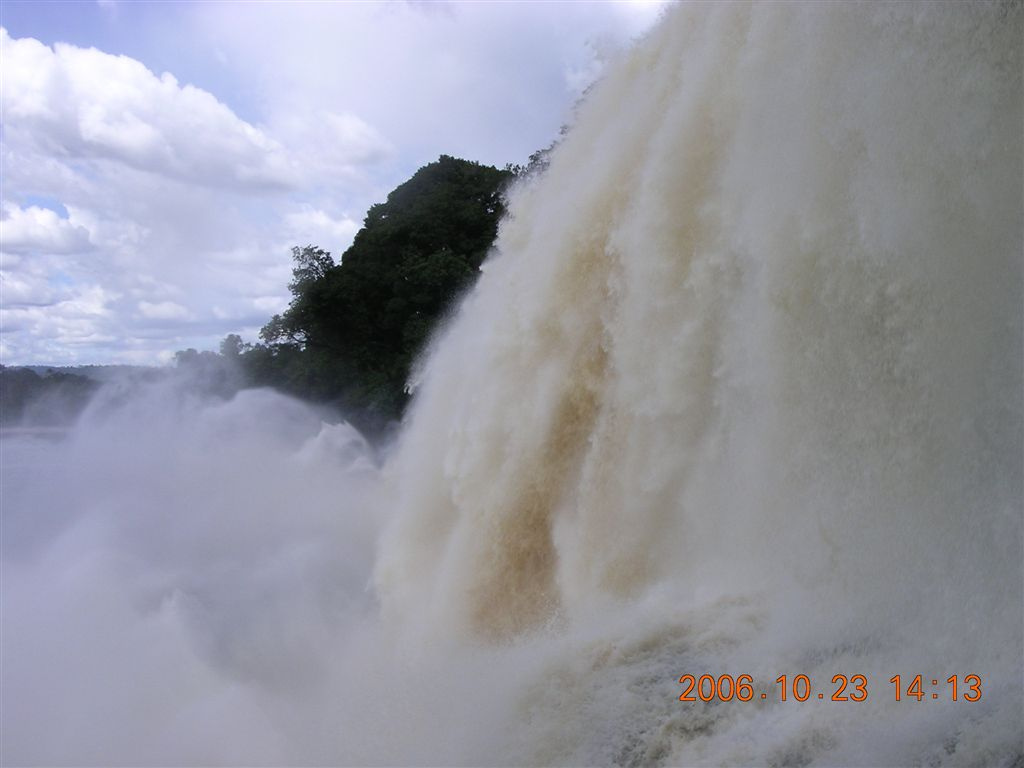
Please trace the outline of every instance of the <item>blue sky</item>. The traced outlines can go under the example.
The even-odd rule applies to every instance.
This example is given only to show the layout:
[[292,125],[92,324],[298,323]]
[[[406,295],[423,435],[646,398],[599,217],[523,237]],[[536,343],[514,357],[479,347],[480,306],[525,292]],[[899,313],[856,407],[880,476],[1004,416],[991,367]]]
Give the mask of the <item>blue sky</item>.
[[0,3],[0,100],[3,128],[0,150],[0,359],[4,364],[161,363],[186,346],[211,349],[229,332],[255,342],[259,327],[287,305],[291,245],[317,244],[339,255],[349,245],[369,205],[441,153],[498,165],[521,162],[556,136],[580,94],[608,59],[651,26],[662,8],[659,2],[263,2],[4,2]]

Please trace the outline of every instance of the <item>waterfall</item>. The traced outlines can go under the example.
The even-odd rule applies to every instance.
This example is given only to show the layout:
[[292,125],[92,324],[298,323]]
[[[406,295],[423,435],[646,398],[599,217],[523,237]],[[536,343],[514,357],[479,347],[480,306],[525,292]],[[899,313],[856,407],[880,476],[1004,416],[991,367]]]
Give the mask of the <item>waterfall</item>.
[[588,92],[544,173],[519,183],[482,276],[418,364],[411,413],[382,466],[354,429],[269,390],[245,390],[226,403],[201,397],[177,376],[104,392],[66,438],[3,435],[2,724],[3,764],[146,765],[978,765],[1020,768],[1024,755],[1024,548],[1024,214],[1023,3],[774,3],[680,3]]

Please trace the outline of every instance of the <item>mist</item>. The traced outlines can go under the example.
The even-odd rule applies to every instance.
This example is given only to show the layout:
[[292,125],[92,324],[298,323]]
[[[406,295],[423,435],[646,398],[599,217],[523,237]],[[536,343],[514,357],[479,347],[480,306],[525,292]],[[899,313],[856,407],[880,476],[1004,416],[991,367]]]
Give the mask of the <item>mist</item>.
[[377,471],[362,439],[347,425],[328,425],[309,407],[267,391],[243,391],[229,401],[202,400],[191,382],[179,378],[135,386],[130,394],[108,387],[65,439],[22,437],[4,439],[4,759],[10,762],[278,762],[290,758],[266,710],[283,707],[282,698],[305,698],[317,688],[332,649],[372,603],[366,584],[376,524],[370,513]]

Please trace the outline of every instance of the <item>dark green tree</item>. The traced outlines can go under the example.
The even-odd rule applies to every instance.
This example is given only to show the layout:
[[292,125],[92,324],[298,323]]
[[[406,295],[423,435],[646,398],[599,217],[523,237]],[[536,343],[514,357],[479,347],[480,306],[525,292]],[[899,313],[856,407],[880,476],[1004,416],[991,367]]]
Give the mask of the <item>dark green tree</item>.
[[220,354],[226,358],[231,359],[237,359],[245,349],[247,345],[244,344],[240,336],[236,334],[228,334],[222,341],[220,345]]
[[66,372],[49,370],[42,376],[29,368],[0,366],[0,425],[23,424],[29,426],[63,426],[71,423],[82,411],[98,387],[98,383],[84,376]]
[[311,344],[315,346],[326,343],[330,335],[329,328],[322,326],[331,314],[325,304],[328,300],[326,289],[329,283],[328,277],[335,265],[330,253],[313,245],[308,245],[304,248],[292,247],[294,266],[292,272],[293,278],[288,287],[293,297],[288,309],[282,315],[276,315],[260,332],[261,338],[271,343],[287,342],[302,345]]
[[267,347],[258,346],[245,354],[246,365],[259,383],[275,384],[300,395],[337,403],[365,428],[373,430],[400,416],[408,398],[405,388],[411,364],[451,304],[473,281],[496,236],[499,221],[504,212],[503,194],[514,173],[443,155],[390,193],[385,202],[371,206],[353,243],[336,265],[328,252],[312,245],[293,249],[292,301],[286,311],[274,317],[260,332]]

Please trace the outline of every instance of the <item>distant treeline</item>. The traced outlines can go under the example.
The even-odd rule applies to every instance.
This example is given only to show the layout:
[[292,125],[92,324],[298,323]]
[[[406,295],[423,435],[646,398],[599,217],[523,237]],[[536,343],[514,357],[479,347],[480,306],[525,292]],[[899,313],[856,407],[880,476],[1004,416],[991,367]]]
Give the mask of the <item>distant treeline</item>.
[[235,362],[249,385],[269,386],[311,401],[333,405],[369,435],[378,435],[399,420],[410,396],[406,388],[412,364],[454,301],[472,285],[497,234],[498,224],[505,211],[504,194],[515,176],[543,167],[547,151],[536,153],[527,167],[496,168],[446,156],[422,168],[388,195],[386,202],[371,206],[353,243],[336,263],[330,253],[314,245],[293,248],[292,300],[287,310],[273,317],[260,332],[261,342],[249,345],[234,333],[223,340],[219,354],[188,349],[176,354],[177,365],[215,372],[219,363]]
[[34,368],[20,367],[9,367],[0,365],[0,425],[5,426],[28,424],[35,426],[62,426],[71,422],[81,411],[99,386],[99,382],[90,377],[61,371],[47,370],[41,375]]

